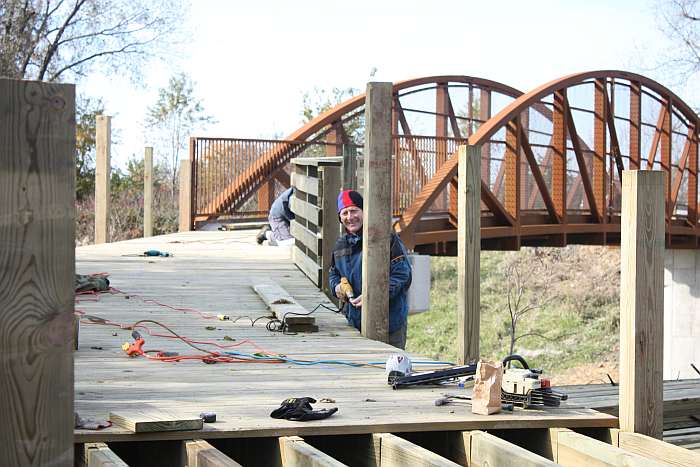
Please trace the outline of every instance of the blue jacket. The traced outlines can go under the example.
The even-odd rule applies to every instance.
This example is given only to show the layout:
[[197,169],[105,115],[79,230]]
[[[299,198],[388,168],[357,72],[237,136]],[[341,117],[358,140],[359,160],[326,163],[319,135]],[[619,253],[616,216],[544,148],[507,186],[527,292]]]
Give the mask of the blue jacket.
[[284,219],[288,225],[291,220],[295,218],[295,216],[291,210],[290,205],[290,199],[294,192],[294,187],[290,187],[290,188],[284,191],[273,203],[270,208],[269,213],[270,216]]
[[[412,280],[411,268],[405,247],[401,240],[396,234],[392,233],[391,242],[389,286],[389,333],[395,332],[406,322],[408,314],[408,307],[407,292]],[[362,235],[346,234],[339,238],[334,248],[329,273],[329,284],[332,292],[340,281],[341,277],[346,277],[351,285],[356,297],[362,293]],[[347,321],[356,328],[361,330],[361,310],[347,303]]]

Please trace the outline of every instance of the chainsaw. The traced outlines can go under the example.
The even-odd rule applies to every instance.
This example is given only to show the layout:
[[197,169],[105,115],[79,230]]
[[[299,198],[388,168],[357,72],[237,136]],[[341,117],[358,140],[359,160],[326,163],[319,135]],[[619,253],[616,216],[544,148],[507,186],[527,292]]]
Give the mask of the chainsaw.
[[[568,400],[568,395],[552,389],[550,380],[546,378],[540,378],[544,370],[530,368],[524,358],[518,355],[509,355],[503,361],[503,374],[501,386],[501,399],[503,403],[508,403],[528,409],[542,406],[559,407],[561,400]],[[514,361],[519,362],[523,368],[512,368],[510,363]]]
[[[518,355],[509,355],[503,361],[503,374],[501,386],[501,399],[504,404],[512,404],[526,409],[544,406],[557,407],[562,400],[567,400],[568,394],[552,390],[550,380],[542,377],[543,370],[530,368],[524,358]],[[419,385],[431,385],[457,381],[458,377],[472,376],[476,374],[477,365],[473,364],[411,375],[402,375],[390,374],[387,383],[396,389]],[[518,361],[523,368],[511,368],[511,362]]]

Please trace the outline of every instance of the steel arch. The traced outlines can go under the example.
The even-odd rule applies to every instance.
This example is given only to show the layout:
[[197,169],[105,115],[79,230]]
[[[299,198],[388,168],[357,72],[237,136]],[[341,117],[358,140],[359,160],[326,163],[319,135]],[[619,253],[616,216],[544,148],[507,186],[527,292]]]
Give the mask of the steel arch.
[[[291,134],[273,148],[263,153],[258,160],[228,183],[198,214],[197,220],[203,220],[240,206],[267,181],[273,178],[288,161],[302,149],[299,143],[319,140],[323,138],[339,140],[342,136],[334,134],[342,125],[343,119],[357,111],[365,103],[365,93],[351,98],[321,114]],[[415,89],[427,85],[436,85],[437,95],[451,83],[467,85],[471,88],[497,93],[513,99],[523,94],[522,92],[505,84],[486,79],[462,75],[442,75],[416,78],[398,82],[392,86],[395,99],[411,93],[422,89]],[[447,120],[454,128],[456,119],[447,91],[447,99],[443,99],[444,110],[443,115],[444,124],[442,129],[447,137],[448,128]],[[395,120],[398,126],[402,126],[405,134],[406,124],[405,119],[398,115],[395,108]],[[436,116],[440,116],[440,109],[436,109]]]
[[[503,195],[491,180],[482,180],[482,238],[487,248],[518,248],[522,245],[562,245],[574,243],[615,244],[619,242],[619,209],[621,172],[627,169],[660,169],[667,173],[666,196],[667,246],[677,248],[697,248],[699,235],[697,178],[698,160],[698,117],[686,103],[666,87],[644,76],[618,70],[601,70],[569,75],[549,82],[519,97],[482,125],[469,139],[469,145],[492,147],[501,135],[504,152]],[[435,174],[397,224],[396,230],[407,236],[412,245],[455,242],[455,230],[429,231],[419,227],[419,221],[436,194],[454,182],[457,171],[457,158],[455,153]],[[547,151],[544,156],[533,151],[533,130],[523,123],[534,107],[543,105],[552,109],[551,133],[541,132],[550,138],[549,143],[537,145]],[[591,89],[592,110],[570,105],[570,95],[578,94]],[[659,111],[655,123],[645,122],[643,116],[647,108]],[[586,149],[582,130],[590,130],[592,135],[591,149]],[[523,190],[523,178],[526,174],[533,179],[532,190]],[[620,138],[620,126],[627,129],[628,142]],[[653,137],[643,140],[642,133],[653,127]],[[541,199],[541,209],[533,209],[532,198]],[[650,144],[645,159],[641,150],[648,139]],[[586,112],[593,119],[588,127],[583,123]],[[619,99],[628,106],[622,111],[616,105]],[[577,176],[570,176],[571,165],[577,168]],[[681,204],[681,197],[686,199],[685,208]]]

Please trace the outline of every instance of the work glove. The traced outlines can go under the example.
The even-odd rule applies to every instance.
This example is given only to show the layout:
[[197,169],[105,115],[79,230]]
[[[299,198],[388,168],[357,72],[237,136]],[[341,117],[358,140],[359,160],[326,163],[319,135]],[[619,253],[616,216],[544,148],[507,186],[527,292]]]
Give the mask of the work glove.
[[287,419],[291,421],[307,421],[324,419],[329,417],[339,410],[336,407],[328,409],[314,410],[310,403],[316,403],[315,399],[308,397],[302,398],[290,398],[284,400],[279,408],[274,410],[270,415],[272,418],[283,419]]

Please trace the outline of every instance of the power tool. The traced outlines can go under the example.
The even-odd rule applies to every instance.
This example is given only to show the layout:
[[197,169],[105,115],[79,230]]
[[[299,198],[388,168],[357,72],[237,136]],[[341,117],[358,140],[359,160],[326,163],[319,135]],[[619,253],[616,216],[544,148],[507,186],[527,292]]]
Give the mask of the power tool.
[[340,301],[339,311],[343,311],[346,305],[350,299],[354,298],[354,292],[351,285],[346,277],[342,277],[339,284],[340,288],[339,295],[337,296]]
[[122,346],[122,350],[130,357],[135,357],[143,355],[143,346],[145,341],[138,331],[134,330],[132,333],[132,337],[134,338],[134,342],[130,344],[131,343],[125,342]]
[[[501,386],[501,400],[503,404],[510,404],[527,409],[545,406],[558,407],[561,401],[569,399],[567,394],[552,389],[550,379],[540,378],[543,370],[530,368],[524,358],[514,354],[506,357],[503,361],[503,376]],[[403,376],[389,374],[388,384],[397,389],[418,385],[429,385],[442,384],[455,381],[460,377],[475,375],[477,365],[473,364]],[[523,368],[511,368],[511,362],[518,361]],[[435,405],[444,405],[439,403]]]
[[[503,361],[503,375],[501,387],[501,400],[505,403],[511,403],[523,407],[525,409],[542,405],[547,406],[555,407],[559,406],[562,400],[567,400],[568,395],[561,392],[552,390],[550,380],[545,378],[540,378],[544,370],[530,368],[524,358],[514,354],[506,357]],[[511,368],[511,362],[516,361],[521,364],[522,368]]]

